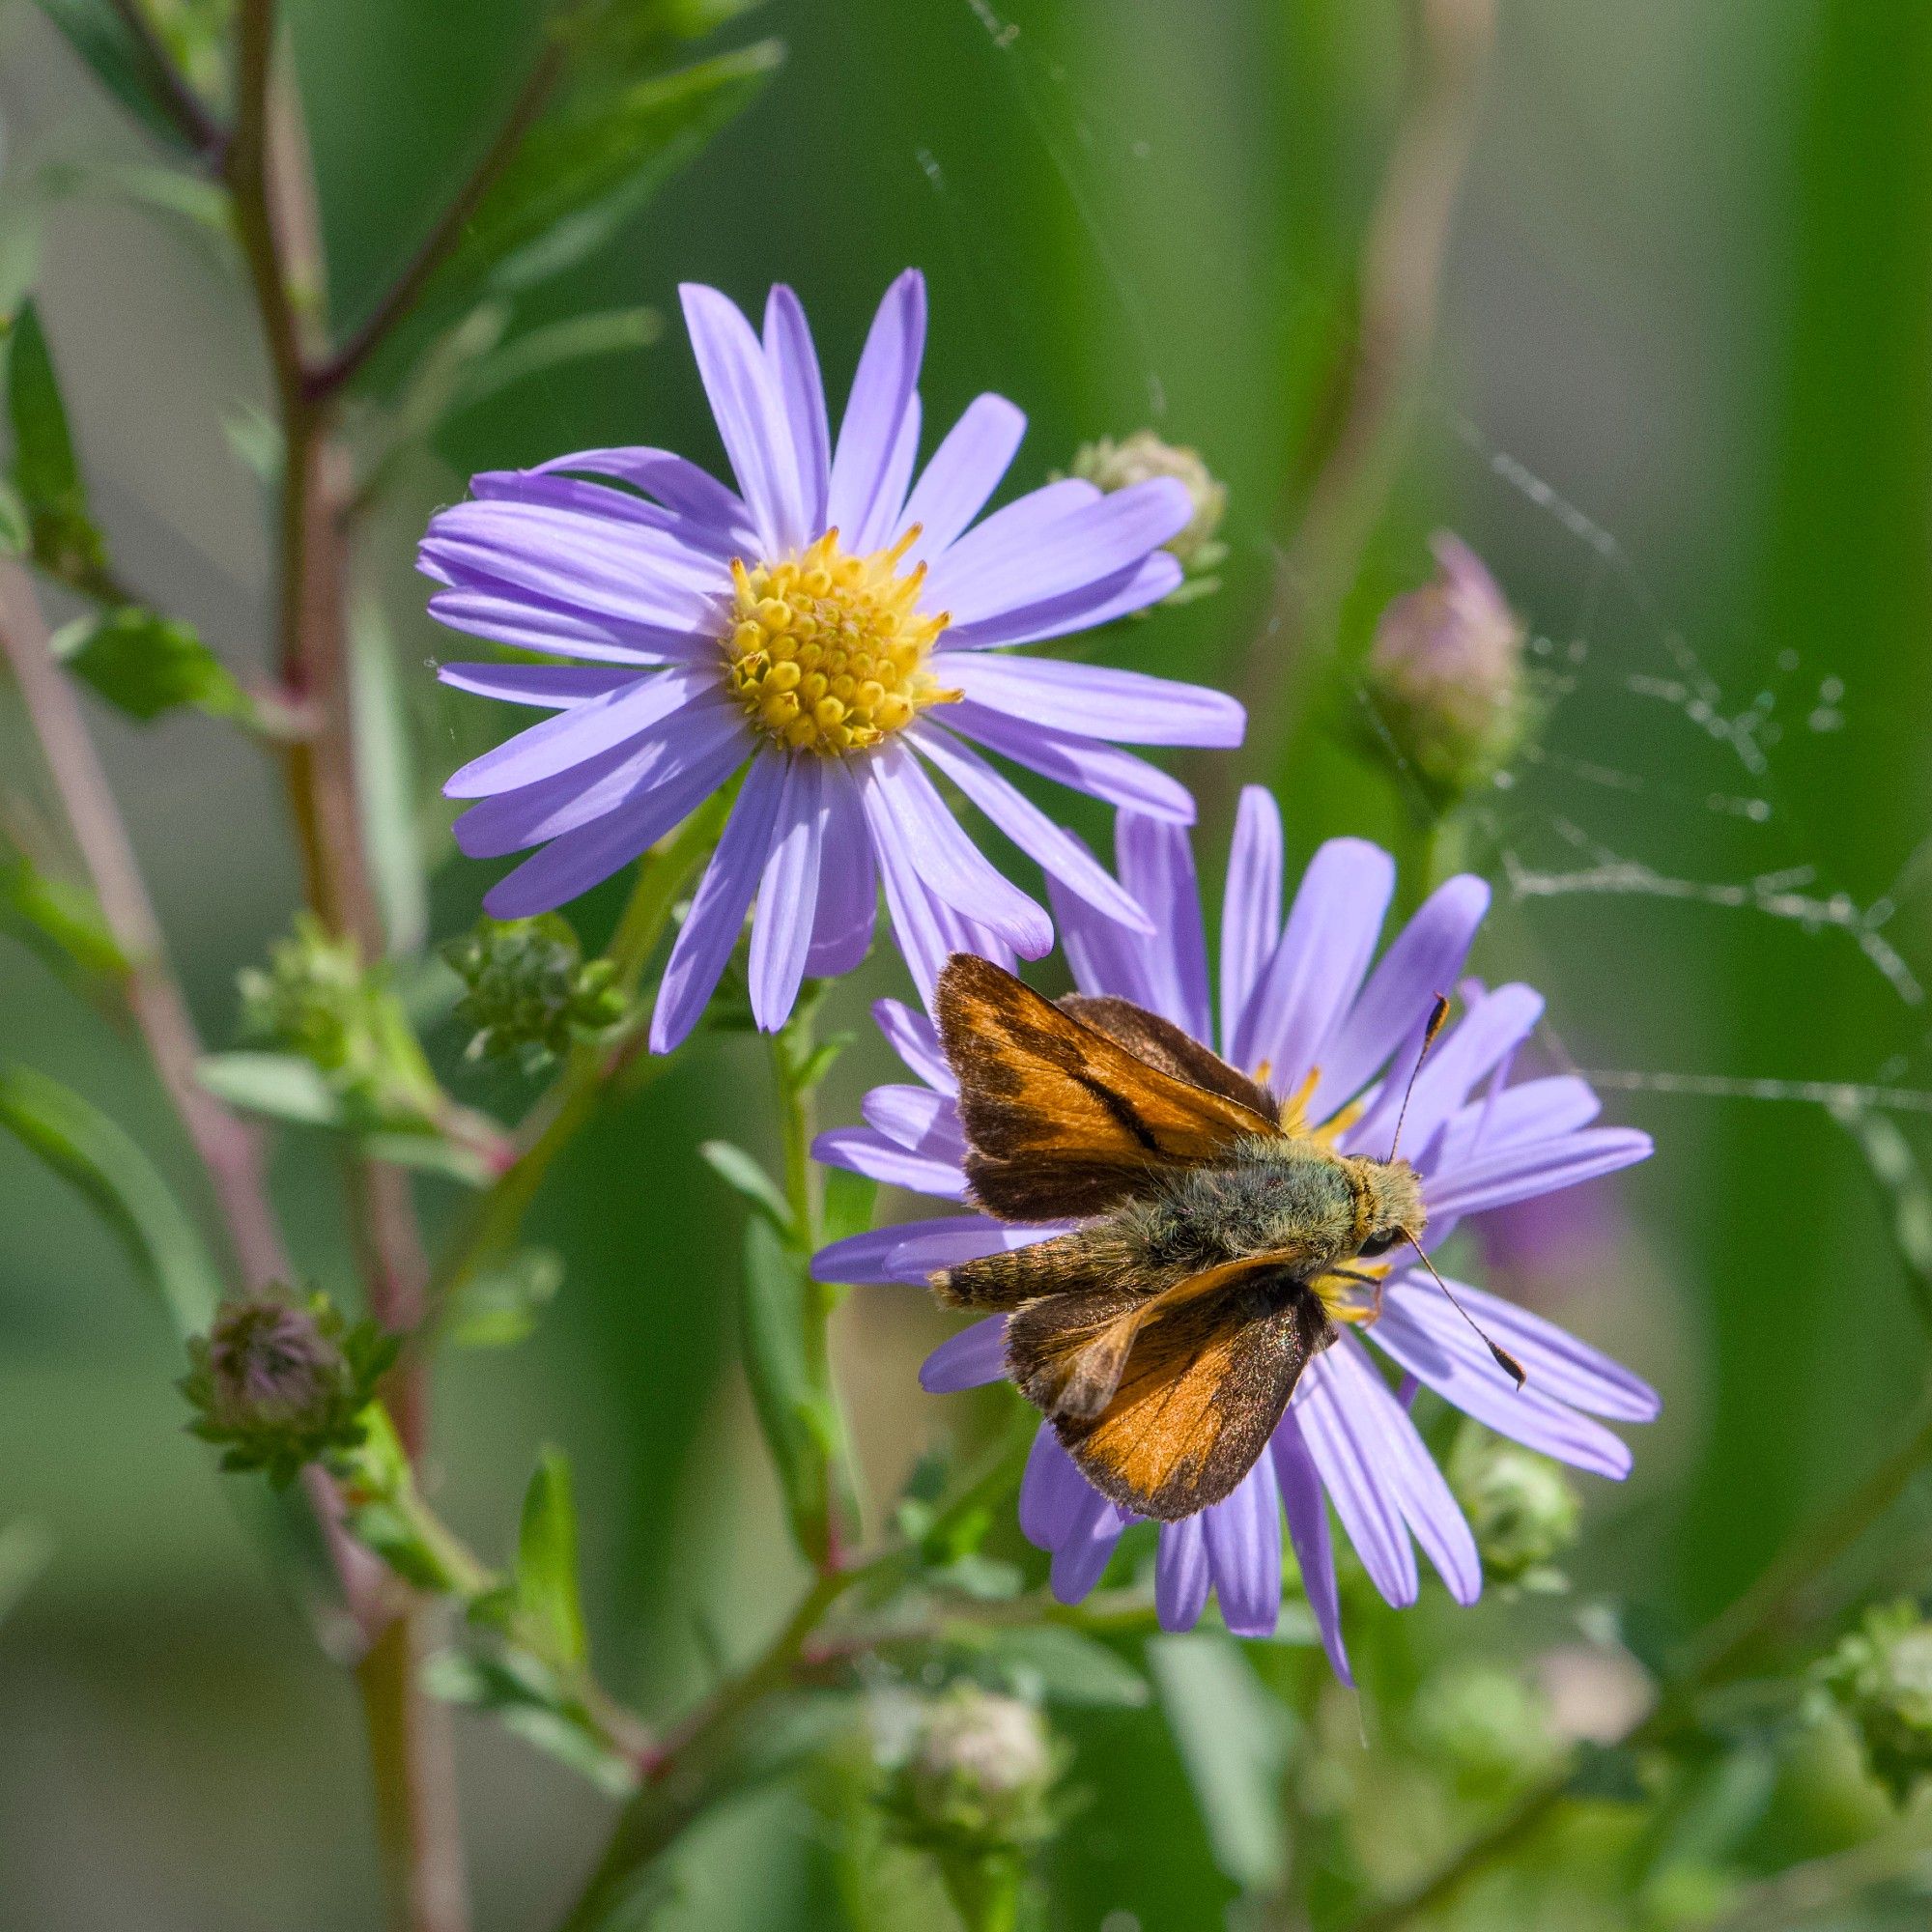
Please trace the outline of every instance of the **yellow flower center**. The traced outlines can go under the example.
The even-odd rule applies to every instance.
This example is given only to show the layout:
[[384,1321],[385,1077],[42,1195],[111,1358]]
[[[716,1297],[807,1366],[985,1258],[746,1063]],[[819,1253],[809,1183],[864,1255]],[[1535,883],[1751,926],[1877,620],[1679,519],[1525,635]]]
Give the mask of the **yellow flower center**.
[[790,560],[751,566],[733,559],[733,601],[728,629],[720,639],[726,658],[728,684],[754,724],[790,749],[831,756],[865,750],[902,728],[930,704],[958,700],[961,692],[942,689],[926,666],[934,643],[950,619],[916,610],[926,565],[902,573],[897,565],[920,533],[916,526],[889,549],[860,556],[842,552],[833,528]]

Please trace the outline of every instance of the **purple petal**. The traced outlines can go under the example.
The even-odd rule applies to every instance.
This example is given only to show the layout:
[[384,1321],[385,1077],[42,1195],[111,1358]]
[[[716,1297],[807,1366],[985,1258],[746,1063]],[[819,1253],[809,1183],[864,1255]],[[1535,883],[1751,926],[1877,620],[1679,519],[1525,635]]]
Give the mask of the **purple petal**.
[[881,1182],[938,1198],[965,1200],[967,1192],[966,1178],[956,1163],[913,1153],[869,1127],[841,1127],[819,1134],[812,1144],[812,1157],[824,1164],[840,1166]]
[[541,472],[579,471],[614,477],[646,494],[681,516],[718,531],[740,554],[755,545],[756,531],[747,505],[730,490],[682,455],[654,447],[636,446],[586,450],[557,457],[538,467]]
[[716,674],[695,668],[679,667],[635,678],[526,729],[459,769],[443,785],[446,797],[474,798],[510,790],[563,772],[603,752],[633,739],[717,686]]
[[1061,946],[1078,990],[1089,995],[1117,995],[1153,1010],[1159,1000],[1152,972],[1152,949],[1137,935],[1071,895],[1051,874],[1047,878],[1048,893]]
[[[495,918],[525,918],[559,906],[633,862],[696,810],[748,754],[742,738],[728,734],[705,755],[685,764],[673,778],[650,784],[644,792],[575,829],[561,830],[547,845],[502,878],[483,896],[483,909]],[[469,821],[508,801],[491,800],[472,809],[459,824],[470,831]],[[561,827],[569,825],[571,811],[558,804],[546,822]],[[520,828],[544,838],[543,826]]]
[[470,478],[470,494],[477,499],[550,507],[663,531],[683,550],[694,550],[724,562],[742,549],[732,536],[710,524],[687,518],[611,484],[540,470],[481,471]]
[[945,1341],[926,1357],[919,1373],[921,1387],[929,1394],[954,1393],[999,1381],[1005,1378],[1005,1316],[993,1316],[976,1322]]
[[697,284],[682,284],[679,292],[695,357],[721,437],[768,556],[795,549],[808,539],[797,460],[783,400],[759,340],[737,306],[717,291]]
[[1325,841],[1310,861],[1281,935],[1233,1035],[1232,1059],[1248,1069],[1268,1063],[1273,1090],[1290,1098],[1298,1092],[1340,1015],[1346,1010],[1368,968],[1395,881],[1395,867],[1387,853],[1362,839],[1341,838]]
[[1026,416],[1013,404],[995,394],[981,394],[970,404],[933,454],[908,498],[895,536],[917,523],[923,534],[907,554],[908,565],[938,556],[962,533],[981,510],[1009,468],[1026,430]]
[[1530,1142],[1553,1140],[1589,1124],[1601,1111],[1601,1100],[1579,1076],[1560,1075],[1530,1080],[1499,1091],[1457,1110],[1424,1163],[1429,1172],[1447,1180],[1475,1158]]
[[1028,1245],[1066,1231],[1065,1225],[1015,1226],[977,1214],[941,1216],[871,1231],[828,1245],[812,1259],[815,1280],[872,1285],[896,1284],[924,1287],[933,1271],[964,1262]]
[[1043,602],[1026,605],[970,624],[949,626],[936,647],[942,653],[1036,642],[1102,626],[1136,612],[1173,593],[1185,574],[1178,559],[1166,551],[1156,551],[1142,562]]
[[810,538],[825,529],[829,483],[830,448],[829,421],[818,360],[803,307],[791,288],[776,284],[769,293],[764,322],[763,344],[787,421],[798,473],[798,497],[805,536]]
[[1225,1624],[1235,1634],[1253,1637],[1272,1636],[1278,1624],[1282,1593],[1282,1501],[1272,1461],[1264,1455],[1225,1500],[1203,1513],[1204,1533],[1214,1585]]
[[1116,821],[1117,859],[1122,885],[1152,917],[1157,939],[1144,950],[1156,1009],[1199,1041],[1213,1037],[1206,942],[1190,838],[1185,829],[1168,822],[1122,812]]
[[1395,940],[1320,1054],[1321,1077],[1310,1106],[1311,1118],[1322,1120],[1357,1094],[1393,1057],[1412,1062],[1437,995],[1453,987],[1491,899],[1488,885],[1471,874],[1451,879],[1429,897]]
[[1052,820],[966,745],[930,722],[921,722],[907,735],[921,753],[1026,854],[1103,916],[1150,936],[1155,928],[1139,901],[1105,870],[1078,839]]
[[1193,511],[1186,490],[1172,478],[1158,478],[1102,496],[1089,486],[1077,491],[1069,481],[1047,485],[997,512],[960,539],[934,563],[923,600],[926,609],[947,611],[959,625],[976,624],[1015,610],[1040,605],[1134,567],[1186,525]]
[[1156,1612],[1161,1629],[1168,1632],[1191,1631],[1203,1612],[1210,1584],[1209,1563],[1203,1520],[1214,1513],[1210,1510],[1177,1521],[1163,1522],[1159,1530],[1155,1574]]
[[832,979],[855,970],[867,952],[876,922],[878,890],[870,844],[857,789],[842,760],[824,761],[826,823],[821,852],[818,903],[806,966],[808,976]]
[[1231,846],[1222,910],[1220,974],[1221,1039],[1225,1053],[1235,1054],[1237,1024],[1280,934],[1282,915],[1283,838],[1279,807],[1263,786],[1249,784],[1241,792]]
[[694,785],[721,782],[753,753],[753,739],[740,711],[727,700],[700,700],[670,715],[645,733],[559,774],[479,801],[455,821],[454,834],[459,848],[469,858],[495,858],[559,838],[628,808],[635,827],[656,822],[659,838],[695,807]]
[[[1519,1357],[1532,1385],[1550,1399],[1589,1413],[1634,1423],[1652,1422],[1662,1408],[1656,1391],[1641,1378],[1548,1320],[1473,1285],[1452,1282],[1454,1292],[1483,1328]],[[1433,1337],[1470,1333],[1431,1282],[1408,1276],[1391,1283],[1385,1310],[1398,1306]],[[1478,1342],[1485,1362],[1491,1359]]]
[[713,992],[735,945],[764,867],[784,779],[786,760],[774,751],[753,759],[718,846],[704,873],[668,962],[652,1017],[650,1050],[667,1054],[689,1035]]
[[996,752],[1028,770],[1113,805],[1191,826],[1195,819],[1193,797],[1178,781],[1134,754],[1051,729],[963,699],[947,706],[945,716],[949,728]]
[[1048,1425],[1042,1422],[1037,1432],[1023,1474],[1018,1500],[1018,1517],[1022,1533],[1036,1548],[1052,1550],[1075,1531],[1094,1494]]
[[[1486,1426],[1565,1463],[1618,1480],[1628,1473],[1632,1460],[1627,1446],[1606,1429],[1565,1406],[1533,1376],[1520,1391],[1432,1283],[1398,1300],[1392,1293],[1369,1338],[1415,1378]],[[1439,1318],[1427,1302],[1432,1296],[1442,1310]]]
[[1340,1602],[1324,1492],[1293,1406],[1275,1432],[1271,1447],[1292,1543],[1301,1574],[1303,1587],[1333,1670],[1346,1686],[1353,1683],[1341,1630]]
[[448,628],[525,650],[642,668],[690,659],[716,646],[714,639],[554,608],[506,591],[471,587],[438,591],[428,602],[429,615]]
[[1654,1149],[1649,1136],[1634,1129],[1601,1128],[1502,1148],[1460,1165],[1453,1175],[1432,1181],[1426,1193],[1432,1219],[1459,1218],[1581,1182],[1647,1158]]
[[935,1091],[951,1095],[956,1094],[957,1085],[940,1048],[936,1030],[931,1020],[896,1000],[885,998],[875,1002],[872,1010],[879,1027],[895,1053],[908,1067]]
[[813,926],[826,825],[824,760],[809,755],[789,758],[758,895],[749,960],[749,991],[754,1018],[761,1031],[776,1032],[789,1016],[803,977]]
[[1414,1603],[1419,1593],[1419,1578],[1401,1503],[1387,1473],[1387,1414],[1356,1401],[1353,1379],[1336,1366],[1339,1345],[1317,1356],[1303,1372],[1295,1391],[1294,1409],[1305,1443],[1345,1529],[1377,1588],[1388,1603],[1399,1607]]
[[999,874],[963,833],[929,780],[905,747],[889,741],[874,749],[858,774],[867,820],[875,841],[883,846],[889,825],[925,888],[966,918],[994,930],[1025,957],[1038,958],[1053,946],[1052,924],[1042,909]]
[[863,554],[884,548],[901,518],[901,510],[916,464],[922,422],[922,402],[916,390],[908,401],[892,452],[880,476],[877,494],[865,520],[852,534],[852,550]]
[[871,1088],[861,1105],[867,1123],[909,1151],[962,1162],[966,1147],[955,1099],[923,1086],[895,1084]]
[[1398,1117],[1403,1117],[1405,1140],[1412,1148],[1425,1148],[1463,1103],[1469,1092],[1503,1062],[1534,1028],[1544,1009],[1543,998],[1526,985],[1513,984],[1475,996],[1468,1009],[1433,1050],[1407,1094],[1406,1115],[1402,1115],[1407,1081],[1391,1081],[1347,1138],[1350,1147],[1387,1148]]
[[1468,1605],[1479,1597],[1482,1579],[1480,1559],[1466,1520],[1404,1406],[1378,1374],[1355,1338],[1345,1334],[1322,1357],[1345,1389],[1342,1399],[1363,1416],[1371,1416],[1381,1446],[1382,1477],[1394,1492],[1409,1527],[1458,1603]]
[[1098,1583],[1108,1564],[1125,1522],[1116,1507],[1090,1488],[1084,1507],[1053,1553],[1048,1581],[1054,1598],[1065,1605],[1083,1601]]
[[813,1255],[810,1265],[813,1280],[823,1283],[875,1286],[892,1284],[923,1285],[924,1274],[907,1278],[892,1271],[892,1257],[903,1242],[907,1231],[902,1225],[870,1230],[825,1245]]
[[832,463],[827,514],[828,525],[849,533],[867,526],[897,444],[903,420],[914,394],[924,342],[926,308],[924,281],[916,270],[907,270],[888,289],[868,333],[842,419]]
[[1132,744],[1227,748],[1240,745],[1245,729],[1245,711],[1236,699],[1212,689],[1099,666],[1061,660],[947,652],[944,676],[976,704],[1026,720],[1051,718],[1061,733]]
[[549,709],[567,709],[592,697],[614,692],[638,681],[636,671],[626,667],[565,666],[474,663],[447,663],[437,666],[438,681],[471,695]]
[[883,813],[872,835],[893,935],[923,1002],[930,1007],[934,999],[937,980],[951,955],[957,951],[975,952],[1008,965],[1012,952],[997,938],[978,944],[966,936],[969,923],[926,891],[900,828]]

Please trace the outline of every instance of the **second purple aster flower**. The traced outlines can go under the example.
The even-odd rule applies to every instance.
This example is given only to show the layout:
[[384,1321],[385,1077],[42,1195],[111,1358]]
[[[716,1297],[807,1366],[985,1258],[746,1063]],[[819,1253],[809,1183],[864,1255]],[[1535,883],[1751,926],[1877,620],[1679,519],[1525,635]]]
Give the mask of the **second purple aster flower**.
[[455,773],[445,791],[475,803],[456,821],[457,843],[472,858],[537,849],[486,895],[486,910],[508,919],[552,909],[626,867],[742,770],[744,782],[670,956],[654,1016],[651,1045],[668,1051],[695,1026],[753,907],[750,996],[760,1026],[781,1026],[804,978],[849,971],[868,947],[881,886],[897,941],[923,990],[954,949],[1040,956],[1053,942],[1046,910],[997,871],[958,825],[932,779],[943,778],[1080,904],[1139,932],[1151,923],[1138,901],[981,755],[976,745],[1053,781],[1178,824],[1194,815],[1185,791],[1119,744],[1232,747],[1242,737],[1242,707],[1223,694],[1122,670],[1005,654],[1005,648],[1077,633],[1146,607],[1177,587],[1181,567],[1165,549],[1194,510],[1180,484],[1160,478],[1107,494],[1077,477],[1051,483],[980,519],[1018,447],[1025,417],[994,394],[972,403],[917,475],[926,295],[911,270],[890,288],[871,327],[835,440],[807,318],[788,288],[772,289],[760,336],[728,298],[703,286],[683,289],[684,316],[738,490],[670,451],[639,447],[582,451],[527,470],[476,475],[471,499],[438,514],[421,545],[420,567],[440,583],[430,611],[450,628],[575,664],[445,664],[439,674],[451,686],[553,714]]

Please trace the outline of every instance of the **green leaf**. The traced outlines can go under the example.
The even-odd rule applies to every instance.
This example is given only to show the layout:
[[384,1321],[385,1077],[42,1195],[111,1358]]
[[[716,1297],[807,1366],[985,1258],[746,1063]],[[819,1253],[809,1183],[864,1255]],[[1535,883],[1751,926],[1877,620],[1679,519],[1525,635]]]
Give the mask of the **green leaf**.
[[755,1410],[781,1481],[794,1535],[807,1556],[816,1561],[827,1550],[831,1507],[828,1460],[838,1436],[838,1424],[813,1388],[806,1358],[804,1333],[809,1287],[803,1258],[789,1248],[768,1219],[756,1214],[746,1223],[741,1316],[747,1372]]
[[1063,1625],[1049,1624],[997,1631],[993,1638],[988,1659],[1010,1690],[1027,1699],[1094,1708],[1142,1708],[1150,1701],[1150,1688],[1142,1674],[1103,1641]]
[[52,356],[34,303],[21,306],[8,338],[7,408],[14,443],[12,481],[28,515],[33,557],[45,568],[70,580],[84,579],[104,568],[104,547],[91,517]]
[[201,1085],[232,1107],[279,1121],[314,1126],[340,1127],[346,1123],[344,1101],[313,1062],[296,1055],[235,1050],[202,1057],[195,1071]]
[[41,11],[62,34],[102,87],[156,138],[185,153],[194,151],[167,110],[162,81],[149,53],[109,0],[36,0]]
[[533,1329],[541,1311],[554,1299],[561,1285],[564,1271],[562,1258],[550,1249],[525,1248],[507,1257],[500,1264],[473,1275],[460,1287],[444,1321],[441,1338],[453,1347],[500,1348],[522,1342]]
[[94,895],[87,889],[39,870],[22,854],[0,854],[0,924],[52,957],[54,963],[69,966],[85,975],[119,980],[129,971],[129,963],[120,948]]
[[560,1452],[548,1447],[542,1450],[524,1500],[514,1582],[520,1639],[553,1662],[577,1668],[586,1663],[588,1650],[579,1585],[579,1540],[568,1462]]
[[220,1299],[220,1275],[198,1231],[171,1189],[137,1145],[115,1123],[73,1091],[33,1070],[16,1066],[0,1071],[0,1123],[88,1198],[129,1252],[184,1338],[206,1329]]
[[140,606],[123,606],[67,626],[53,639],[54,653],[103,698],[135,719],[146,723],[176,708],[192,707],[215,717],[247,719],[252,713],[252,703],[227,668],[190,628]]
[[0,554],[16,556],[27,556],[31,550],[31,521],[24,502],[19,494],[10,481],[0,479]]
[[423,1671],[423,1687],[435,1697],[491,1713],[512,1732],[583,1776],[610,1797],[626,1797],[637,1785],[634,1768],[588,1713],[537,1659],[515,1651],[488,1659],[450,1651],[432,1659]]
[[1287,1857],[1279,1792],[1293,1723],[1287,1708],[1265,1691],[1238,1644],[1225,1635],[1202,1634],[1162,1637],[1150,1643],[1148,1654],[1164,1711],[1192,1787],[1218,1868],[1247,1890],[1267,1890],[1283,1878]]
[[728,1142],[714,1140],[702,1144],[697,1151],[706,1164],[788,1243],[797,1239],[791,1208],[780,1187],[750,1153]]
[[760,91],[782,58],[779,43],[764,42],[665,74],[598,93],[589,102],[560,106],[532,128],[488,192],[466,229],[465,241],[438,279],[433,296],[441,302],[527,288],[566,270],[600,248],[670,173],[690,158]]
[[370,1158],[417,1171],[439,1175],[471,1188],[482,1189],[496,1178],[494,1170],[479,1151],[446,1137],[428,1124],[410,1123],[393,1129],[363,1131],[357,1135],[357,1148]]

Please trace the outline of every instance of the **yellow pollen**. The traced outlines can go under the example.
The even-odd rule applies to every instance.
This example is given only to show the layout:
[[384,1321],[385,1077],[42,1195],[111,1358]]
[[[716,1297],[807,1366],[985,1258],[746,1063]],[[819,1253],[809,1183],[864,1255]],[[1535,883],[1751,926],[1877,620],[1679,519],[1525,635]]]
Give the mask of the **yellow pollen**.
[[1352,1276],[1371,1276],[1378,1285],[1386,1278],[1395,1264],[1387,1261],[1371,1261],[1358,1259],[1349,1264],[1350,1274],[1326,1273],[1315,1278],[1310,1284],[1329,1320],[1345,1323],[1372,1324],[1378,1312],[1378,1292]]
[[962,693],[942,688],[927,667],[933,645],[951,617],[920,611],[917,601],[926,574],[923,562],[903,574],[897,567],[921,532],[916,525],[890,548],[860,556],[841,551],[834,528],[791,559],[767,565],[732,560],[732,606],[721,637],[729,687],[753,722],[784,746],[831,756],[865,750],[903,727],[930,704],[957,701]]
[[[1279,1122],[1283,1131],[1293,1136],[1305,1137],[1332,1146],[1366,1111],[1365,1101],[1358,1099],[1349,1103],[1319,1126],[1310,1123],[1308,1110],[1321,1079],[1320,1067],[1311,1069],[1295,1093],[1280,1105]],[[1264,1062],[1253,1076],[1259,1084],[1266,1084],[1269,1064]]]

